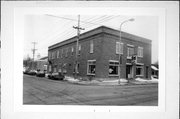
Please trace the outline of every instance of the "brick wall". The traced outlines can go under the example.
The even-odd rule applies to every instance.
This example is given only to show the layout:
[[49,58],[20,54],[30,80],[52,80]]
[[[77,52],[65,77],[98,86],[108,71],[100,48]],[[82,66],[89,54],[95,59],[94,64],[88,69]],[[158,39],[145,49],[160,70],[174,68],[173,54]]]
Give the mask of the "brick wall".
[[[115,31],[111,29],[108,29],[104,27],[99,27],[97,31],[95,30],[92,32],[85,33],[86,37],[82,35],[80,40],[79,43],[81,46],[81,52],[79,56],[78,55],[79,69],[79,76],[84,77],[89,77],[87,74],[87,61],[90,60],[96,60],[96,68],[95,77],[98,78],[118,78],[118,76],[109,76],[109,60],[114,60],[119,61],[119,56],[116,52],[116,42],[119,42],[119,37],[118,32],[114,33]],[[125,38],[128,34],[122,34],[122,39],[121,39],[124,44],[123,47],[123,51],[121,69],[121,76],[122,78],[126,78],[126,72],[127,54],[127,50],[128,44],[133,45],[135,50],[134,50],[137,55],[137,50],[138,46],[143,47],[143,58],[138,58],[138,63],[143,63],[144,71],[144,76],[142,77],[146,79],[145,74],[148,73],[148,78],[150,78],[151,70],[150,72],[151,60],[151,46],[150,42],[145,39],[143,44],[143,38],[140,38],[140,40],[136,40],[140,37],[134,37],[137,39],[126,39],[129,38],[133,38],[133,36],[132,36]],[[53,63],[52,68],[57,67],[57,72],[60,68],[62,69],[62,64],[67,64],[66,67],[67,72],[66,75],[68,75],[72,76],[74,71],[75,56],[76,48],[76,41],[73,36],[73,40],[68,40],[68,43],[63,42],[63,44],[59,43],[49,48],[49,53],[56,52],[57,50],[62,51],[62,50],[63,48],[63,51],[68,48],[68,53],[67,58],[64,51],[63,53],[63,57],[61,59],[61,54],[62,52],[59,54],[59,58],[58,59],[56,54],[55,59],[51,59],[49,60]],[[94,48],[94,52],[90,54],[90,43],[93,39]],[[74,48],[74,52],[72,56],[71,51],[72,46]],[[147,73],[146,71],[147,67],[149,71]],[[136,73],[136,68],[134,68],[134,73],[135,71]],[[136,77],[135,72],[134,74]]]

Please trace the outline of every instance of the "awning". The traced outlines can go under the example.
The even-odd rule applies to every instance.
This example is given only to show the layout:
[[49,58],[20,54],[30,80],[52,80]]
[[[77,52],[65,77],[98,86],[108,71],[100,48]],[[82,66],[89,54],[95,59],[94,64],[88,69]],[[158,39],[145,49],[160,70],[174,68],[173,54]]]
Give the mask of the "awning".
[[158,70],[155,66],[151,66],[152,69],[157,71]]

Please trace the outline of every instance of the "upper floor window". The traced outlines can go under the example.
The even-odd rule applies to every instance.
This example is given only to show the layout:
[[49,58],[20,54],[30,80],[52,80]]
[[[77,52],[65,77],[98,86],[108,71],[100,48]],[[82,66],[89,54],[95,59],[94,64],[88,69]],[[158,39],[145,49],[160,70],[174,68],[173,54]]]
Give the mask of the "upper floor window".
[[56,51],[54,51],[53,55],[53,59],[55,59],[55,57]]
[[59,58],[59,49],[57,52],[57,58]]
[[138,57],[143,57],[143,47],[138,47]]
[[116,42],[116,54],[123,54],[123,43]]
[[93,40],[91,40],[90,43],[90,53],[93,53],[94,47]]
[[54,56],[54,52],[52,52],[52,59],[56,58]]
[[71,50],[71,55],[73,55],[74,51],[74,47],[72,47]]
[[64,52],[62,48],[61,53],[61,58],[63,58],[63,52]]
[[127,56],[128,58],[133,56],[134,54],[134,47],[127,47]]
[[48,55],[49,59],[51,59],[51,53],[50,51]]
[[81,45],[79,43],[78,54],[79,56],[81,52]]
[[68,55],[68,48],[66,48],[65,55],[66,58]]
[[59,53],[60,57],[61,59],[62,57],[62,48]]

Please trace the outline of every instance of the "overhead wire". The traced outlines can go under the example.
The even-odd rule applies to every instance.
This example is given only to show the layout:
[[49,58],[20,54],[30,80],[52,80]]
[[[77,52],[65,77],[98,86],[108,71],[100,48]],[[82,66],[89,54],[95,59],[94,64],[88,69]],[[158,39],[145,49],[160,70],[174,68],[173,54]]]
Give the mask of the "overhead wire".
[[[93,26],[102,25],[104,24],[100,24],[100,23],[106,22],[118,16],[108,16],[110,15],[106,16],[108,15],[102,15],[104,16],[99,16],[101,17],[94,19],[95,18],[91,18],[89,21],[85,20],[87,21],[82,21],[81,19],[81,23],[85,24],[89,24],[90,25],[86,25],[86,29],[92,27]],[[68,30],[61,33],[60,33],[54,37],[53,38],[54,40],[55,38],[57,42],[57,39],[56,38],[60,35],[63,37],[61,38],[69,36],[74,34],[74,33],[71,29],[69,32],[69,29],[66,25],[66,27]],[[73,21],[77,21],[77,20],[69,18],[56,16],[52,15],[47,15],[49,16],[58,17],[59,18],[68,20]],[[90,22],[94,20],[95,22],[94,23]],[[63,34],[65,35],[62,35]]]

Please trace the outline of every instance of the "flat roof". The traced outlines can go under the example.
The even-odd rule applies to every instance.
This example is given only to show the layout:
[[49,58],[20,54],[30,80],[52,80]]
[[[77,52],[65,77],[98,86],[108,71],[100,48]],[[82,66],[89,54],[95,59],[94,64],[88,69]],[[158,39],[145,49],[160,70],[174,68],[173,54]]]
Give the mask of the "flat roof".
[[[97,34],[104,33],[105,33],[117,36],[119,37],[120,31],[118,30],[113,29],[105,26],[102,26],[98,27],[94,29],[81,34],[80,36],[80,40],[84,39],[85,38],[90,37]],[[131,34],[126,32],[121,31],[121,37],[129,40],[132,40],[141,42],[151,44],[151,40],[141,37],[140,37],[136,35]],[[77,36],[75,36],[73,37],[68,39],[61,42],[55,44],[48,47],[48,50],[54,49],[61,46],[74,42],[77,40]]]

